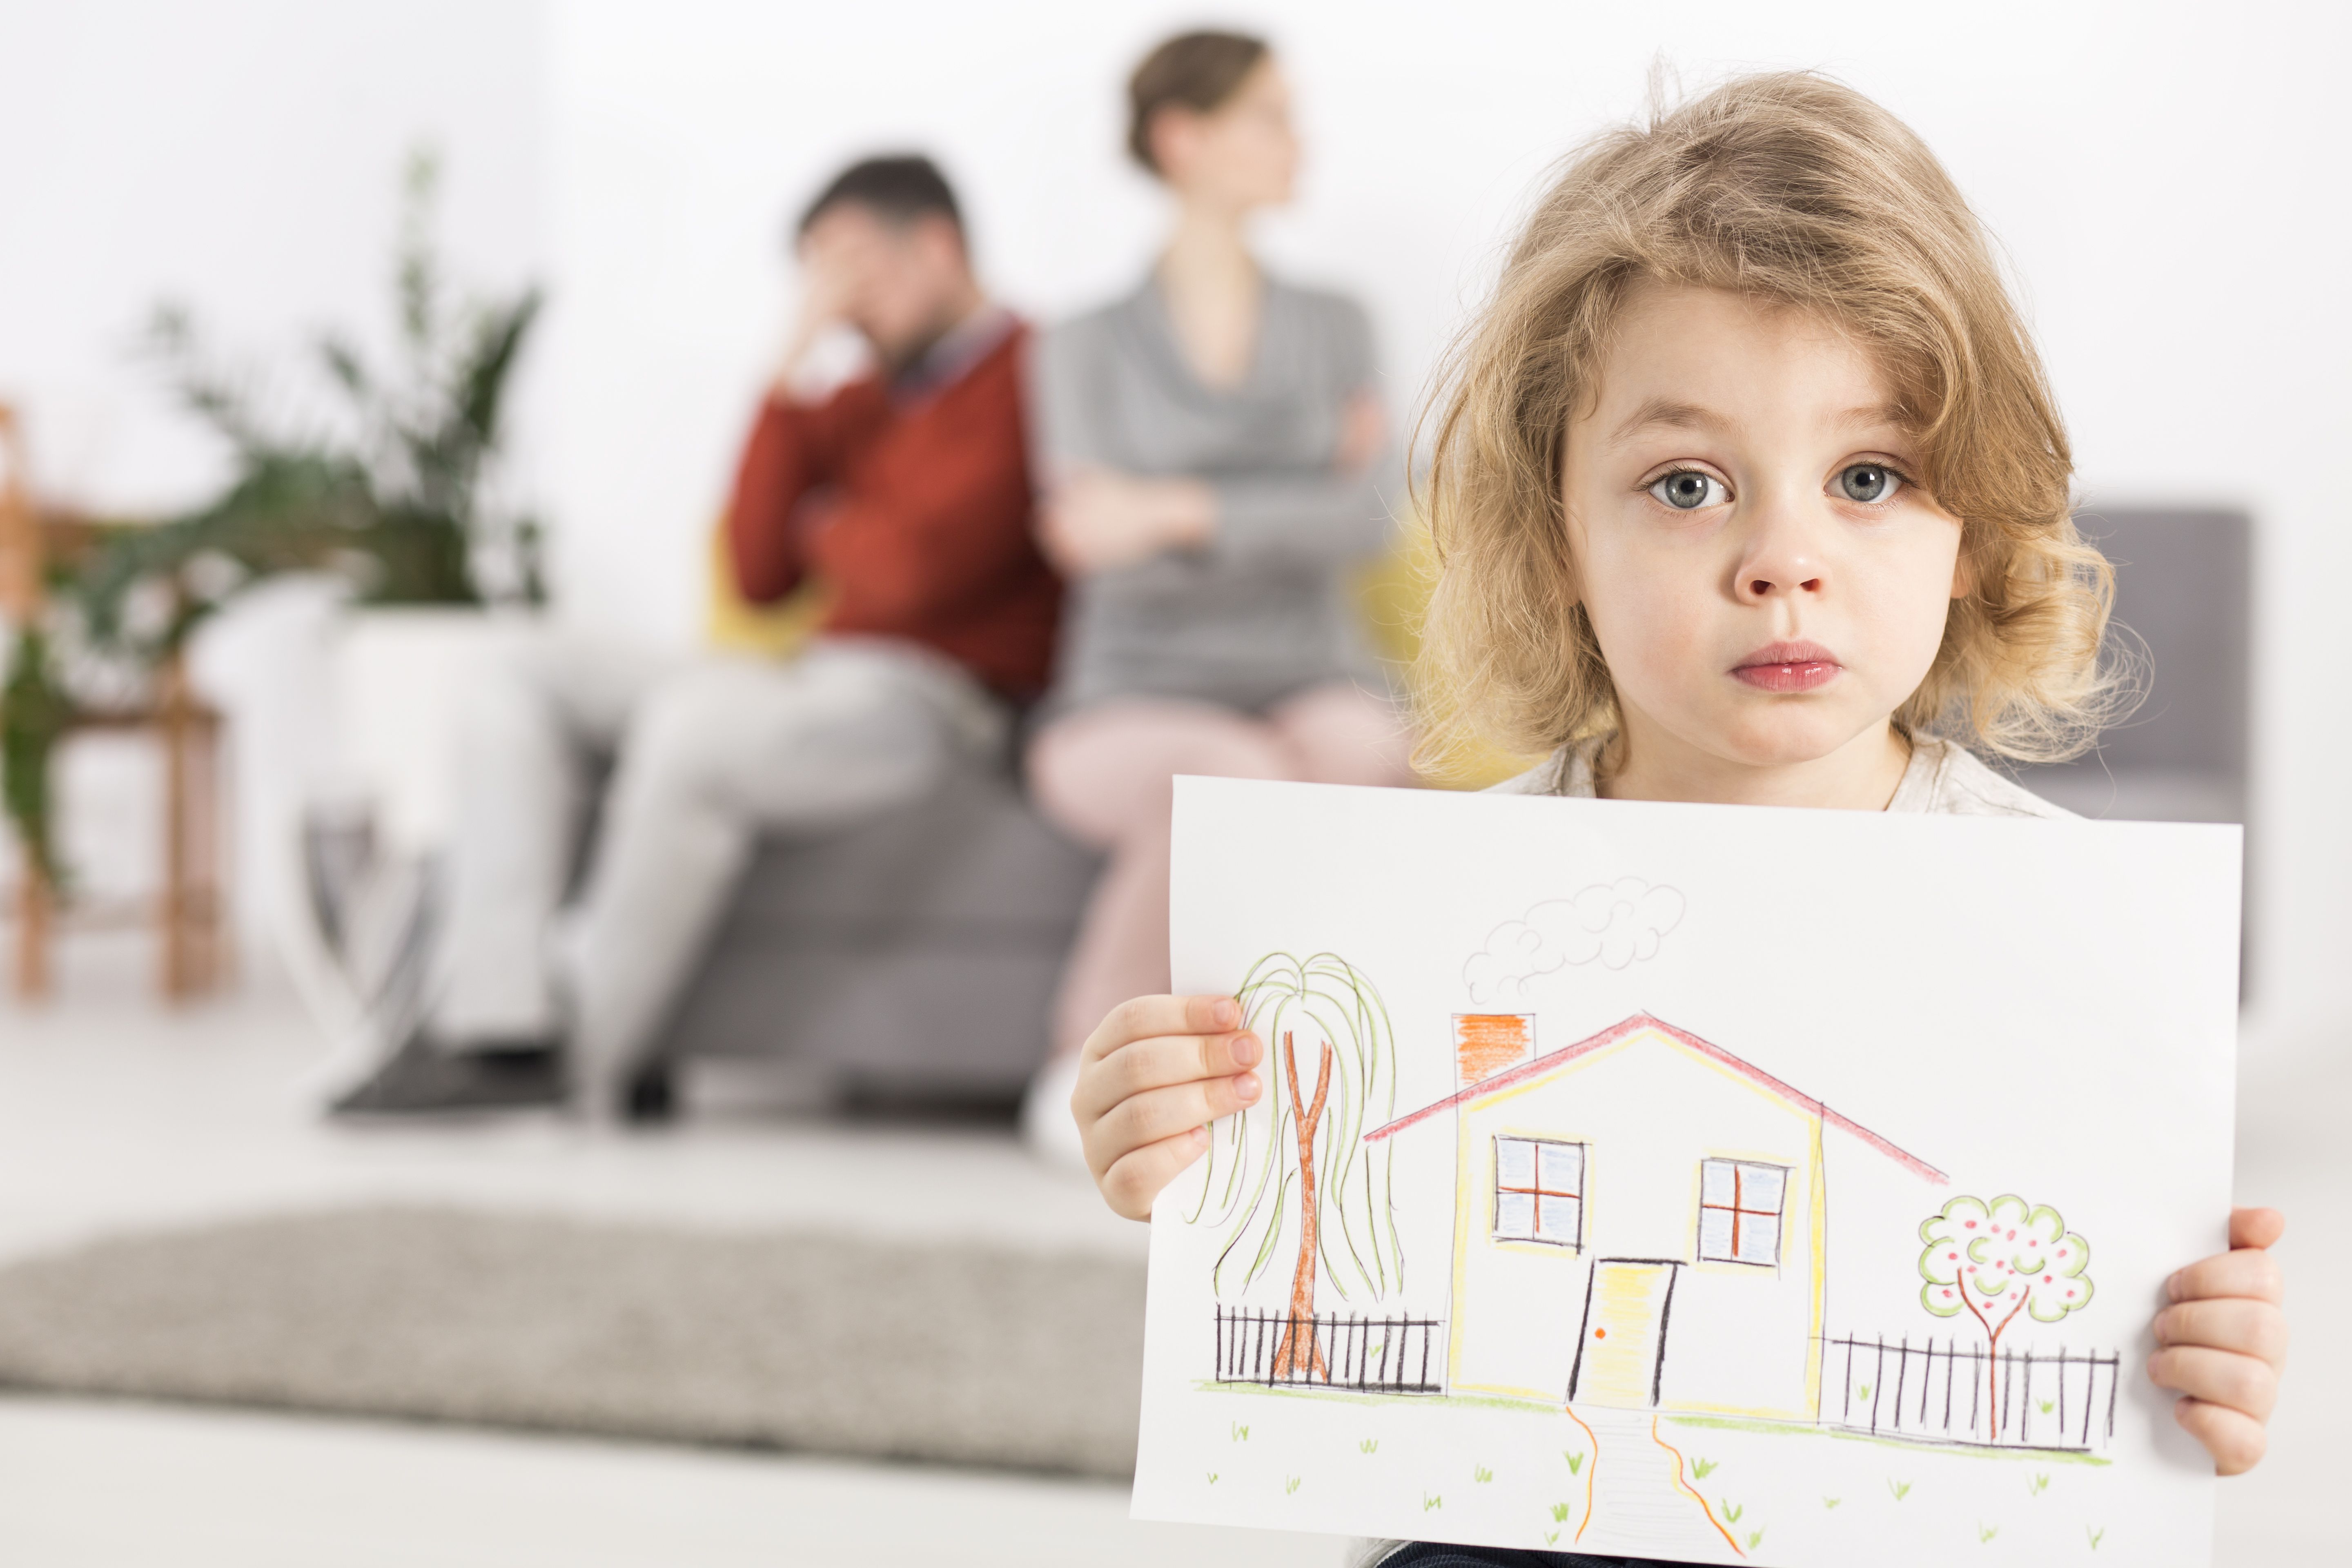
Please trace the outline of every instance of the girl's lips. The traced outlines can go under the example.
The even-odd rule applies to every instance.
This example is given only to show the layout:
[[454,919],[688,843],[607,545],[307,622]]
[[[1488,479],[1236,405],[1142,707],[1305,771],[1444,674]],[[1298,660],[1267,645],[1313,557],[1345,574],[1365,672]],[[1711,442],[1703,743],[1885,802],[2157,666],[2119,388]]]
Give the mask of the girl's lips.
[[1745,657],[1730,672],[1734,677],[1757,689],[1776,693],[1806,692],[1826,686],[1843,670],[1830,650],[1813,643],[1793,642],[1768,645]]

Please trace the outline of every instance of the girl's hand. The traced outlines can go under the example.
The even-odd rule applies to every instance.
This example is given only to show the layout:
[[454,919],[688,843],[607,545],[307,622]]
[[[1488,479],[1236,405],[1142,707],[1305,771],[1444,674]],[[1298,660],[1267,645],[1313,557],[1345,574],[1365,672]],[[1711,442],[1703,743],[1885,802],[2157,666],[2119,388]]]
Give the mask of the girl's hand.
[[1076,577],[1139,562],[1169,549],[1197,547],[1207,542],[1215,531],[1216,500],[1209,486],[1193,479],[1139,478],[1106,468],[1078,466],[1048,490],[1040,511],[1039,536],[1045,554],[1066,575]]
[[1242,1012],[1232,997],[1154,995],[1134,998],[1114,1009],[1085,1044],[1071,1104],[1089,1166],[1108,1205],[1127,1218],[1147,1220],[1157,1194],[1207,1149],[1207,1123],[1253,1104],[1263,1091],[1254,1068],[1265,1053],[1255,1036],[1239,1029]]
[[2159,1347],[2148,1361],[2148,1373],[2157,1384],[2185,1394],[2176,1405],[2176,1419],[2210,1451],[2220,1475],[2242,1474],[2260,1461],[2266,1449],[2265,1423],[2274,1405],[2288,1339],[2283,1310],[2283,1272],[2266,1249],[2281,1238],[2285,1220],[2275,1209],[2241,1207],[2232,1210],[2230,1230],[2231,1251],[2186,1266],[2167,1281],[2172,1304],[2157,1315],[2153,1329]]

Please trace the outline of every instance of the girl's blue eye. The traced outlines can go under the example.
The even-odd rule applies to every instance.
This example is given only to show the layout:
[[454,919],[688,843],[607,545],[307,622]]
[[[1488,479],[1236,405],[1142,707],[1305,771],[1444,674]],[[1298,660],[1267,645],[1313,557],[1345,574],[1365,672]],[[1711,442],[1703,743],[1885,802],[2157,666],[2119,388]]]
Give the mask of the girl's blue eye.
[[1875,503],[1888,500],[1901,489],[1904,482],[1892,469],[1876,463],[1859,463],[1848,466],[1837,476],[1836,486],[1839,493],[1847,500],[1864,503]]
[[1696,470],[1680,470],[1663,477],[1648,487],[1648,493],[1664,505],[1675,510],[1691,510],[1719,503],[1728,499],[1727,487],[1711,476]]

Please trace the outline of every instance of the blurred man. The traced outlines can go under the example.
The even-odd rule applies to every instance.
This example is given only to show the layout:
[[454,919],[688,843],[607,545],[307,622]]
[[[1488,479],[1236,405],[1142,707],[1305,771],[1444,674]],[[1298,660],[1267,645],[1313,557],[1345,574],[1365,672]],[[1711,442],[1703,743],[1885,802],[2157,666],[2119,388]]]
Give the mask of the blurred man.
[[[630,1091],[761,834],[835,830],[915,802],[954,768],[1002,753],[1011,710],[1045,683],[1058,607],[1058,584],[1034,547],[1017,374],[1024,327],[980,290],[953,193],[928,159],[895,156],[850,167],[813,202],[794,232],[805,296],[789,349],[740,460],[726,535],[740,588],[753,601],[777,600],[814,576],[830,596],[821,635],[795,658],[662,660],[568,637],[525,646],[472,691],[461,734],[461,801],[429,1011],[373,1076],[334,1103],[341,1115],[395,1114],[549,1104],[566,1089],[590,1113],[659,1114],[658,1088]],[[587,759],[604,752],[615,761],[582,896],[562,916]],[[822,397],[802,393],[813,349],[843,325],[863,337],[876,368]]]

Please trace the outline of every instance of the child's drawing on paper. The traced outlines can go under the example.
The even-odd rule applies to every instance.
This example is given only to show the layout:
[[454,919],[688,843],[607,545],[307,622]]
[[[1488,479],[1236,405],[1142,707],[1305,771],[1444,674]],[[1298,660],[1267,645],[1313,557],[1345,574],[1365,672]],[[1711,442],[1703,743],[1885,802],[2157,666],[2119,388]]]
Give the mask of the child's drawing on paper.
[[[1211,1146],[1199,1216],[1227,1227],[1211,1274],[1218,1289],[1244,1292],[1280,1260],[1286,1232],[1294,1237],[1286,1310],[1274,1325],[1271,1380],[1329,1382],[1329,1347],[1315,1330],[1318,1279],[1327,1276],[1339,1299],[1377,1300],[1402,1281],[1403,1264],[1394,1222],[1386,1150],[1367,1146],[1364,1133],[1393,1108],[1396,1068],[1393,1034],[1378,990],[1343,960],[1328,952],[1304,960],[1278,952],[1258,962],[1234,990],[1248,1026],[1275,1044],[1268,1074],[1277,1087],[1271,1100],[1231,1120]],[[1300,1054],[1314,1063],[1302,1088]],[[1265,1328],[1263,1313],[1250,1326]]]
[[[1586,966],[1622,972],[1656,957],[1688,910],[1680,889],[1626,876],[1533,907],[1495,928],[1458,973],[1470,1010],[1395,1019],[1370,977],[1336,953],[1265,955],[1234,989],[1247,1026],[1268,1042],[1269,1097],[1216,1129],[1186,1224],[1216,1230],[1198,1388],[1402,1401],[1416,1407],[1553,1412],[1573,1495],[1554,1503],[1546,1544],[1745,1558],[1763,1538],[1754,1512],[1770,1494],[1709,1495],[1730,1445],[1841,1436],[1906,1449],[1976,1450],[2097,1464],[2114,1429],[2119,1358],[2112,1348],[2044,1342],[2011,1331],[2063,1323],[2091,1304],[2090,1245],[2049,1205],[1940,1194],[1948,1179],[1938,1166],[1722,1044],[1642,1011],[1555,1047],[1544,1028],[1563,994],[1542,983]],[[1973,1332],[1936,1337],[1895,1316],[1853,1321],[1832,1285],[1841,1269],[1916,1268],[1926,1311]],[[1416,1140],[1434,1146],[1442,1203],[1399,1203],[1395,1151]],[[1445,1060],[1450,1091],[1400,1106],[1401,1051]],[[1868,1189],[1870,1214],[1931,1217],[1839,1226],[1832,1215]]]
[[[2003,1195],[1988,1205],[1972,1196],[1957,1196],[1920,1226],[1922,1303],[1931,1314],[1950,1320],[1966,1311],[1985,1335],[1983,1436],[1995,1442],[2003,1431],[2031,1424],[2031,1387],[2005,1401],[1998,1369],[2000,1337],[2021,1312],[2039,1322],[2054,1323],[2090,1305],[2094,1283],[2086,1273],[2091,1249],[2085,1238],[2068,1230],[2059,1212],[2046,1205],[2031,1206],[2015,1195]],[[2005,1419],[2002,1405],[2021,1400],[2016,1420]],[[2086,1439],[2093,1412],[2084,1410]]]
[[1465,967],[1464,979],[1474,1003],[1492,1005],[1521,996],[1531,982],[1566,967],[1598,962],[1617,971],[1656,954],[1664,938],[1682,918],[1685,900],[1675,888],[1652,886],[1636,878],[1623,878],[1612,884],[1590,886],[1570,899],[1540,902],[1520,918],[1498,926]]
[[[1711,1042],[1641,1014],[1555,1051],[1536,1053],[1532,1016],[1470,1015],[1453,1019],[1453,1036],[1463,1044],[1460,1090],[1371,1131],[1370,1141],[1450,1131],[1457,1159],[1448,1375],[1454,1391],[1623,1408],[1700,1410],[1811,1421],[1819,1415],[1827,1258],[1825,1139],[1847,1138],[1915,1182],[1940,1182],[1937,1169]],[[1745,1342],[1738,1359],[1676,1357],[1678,1347],[1733,1336]],[[1510,1025],[1528,1054],[1502,1063],[1483,1044]]]

